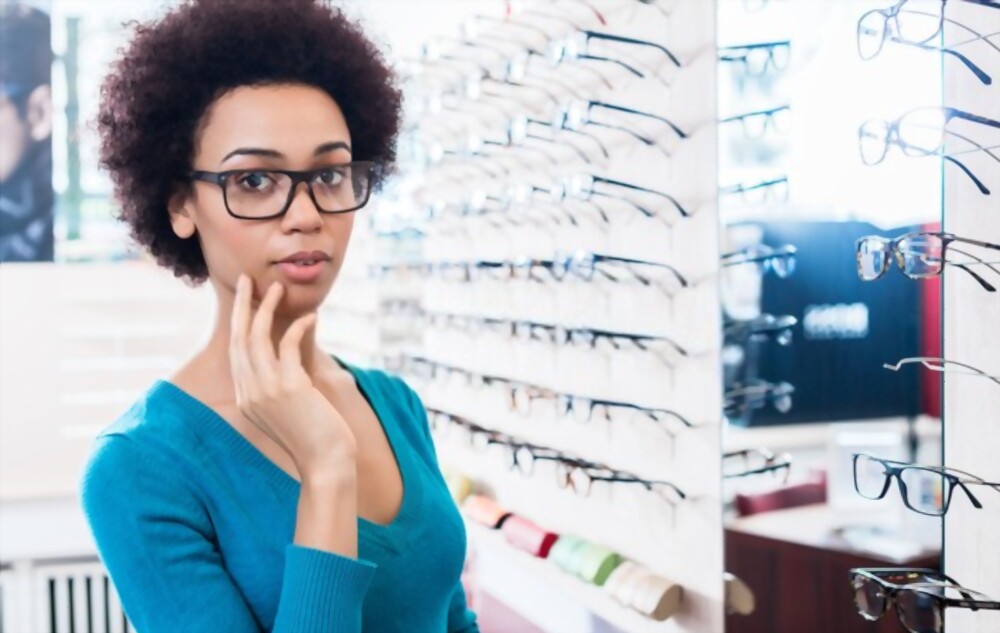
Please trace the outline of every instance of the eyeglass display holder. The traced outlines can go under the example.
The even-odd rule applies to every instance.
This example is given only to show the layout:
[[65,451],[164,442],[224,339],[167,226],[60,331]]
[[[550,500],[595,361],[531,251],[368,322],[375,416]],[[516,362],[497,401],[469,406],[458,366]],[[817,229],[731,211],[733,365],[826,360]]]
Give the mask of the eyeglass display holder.
[[[477,538],[475,529],[468,530],[482,587],[546,630],[585,631],[588,618],[568,618],[553,606],[571,604],[584,613],[597,614],[622,631],[722,631],[724,602],[720,443],[721,387],[717,189],[715,3],[662,0],[656,4],[596,0],[592,3],[534,3],[496,23],[484,21],[475,41],[519,54],[511,40],[539,49],[583,29],[657,43],[676,55],[683,67],[674,69],[659,49],[591,38],[585,51],[596,58],[611,57],[645,72],[639,79],[620,64],[594,59],[567,60],[552,68],[545,59],[532,58],[521,88],[487,80],[472,91],[461,89],[468,75],[503,60],[460,44],[421,66],[411,86],[418,96],[437,91],[447,110],[423,112],[412,123],[410,139],[440,159],[426,160],[408,176],[410,203],[445,210],[424,223],[423,262],[513,262],[524,257],[549,260],[580,250],[671,265],[685,277],[689,287],[644,285],[623,266],[609,266],[617,283],[596,274],[590,282],[571,272],[557,282],[543,266],[518,279],[476,270],[467,281],[429,271],[422,274],[421,308],[427,312],[485,317],[667,337],[685,349],[684,354],[654,352],[596,341],[593,345],[522,339],[496,328],[428,327],[416,352],[428,359],[477,373],[525,382],[559,392],[680,411],[695,427],[615,416],[610,422],[597,412],[588,423],[561,418],[550,402],[534,401],[528,417],[513,410],[502,390],[469,386],[461,378],[433,380],[418,389],[425,405],[465,417],[482,426],[652,480],[672,481],[688,495],[674,505],[639,483],[596,481],[586,497],[558,485],[553,461],[539,461],[529,476],[512,470],[503,446],[475,449],[459,431],[436,440],[440,462],[486,484],[498,505],[559,533],[573,533],[604,545],[684,587],[683,600],[675,616],[661,622],[629,610],[581,582],[546,584],[538,570],[545,560],[512,554],[509,541]],[[657,122],[603,111],[600,123],[584,130],[609,150],[605,158],[585,136],[540,126],[511,147],[504,115],[552,121],[553,101],[581,98],[650,112],[669,119],[688,133],[682,140]],[[481,214],[447,212],[486,199],[487,208],[503,199],[512,183],[550,190],[581,172],[673,195],[693,212],[682,218],[671,204],[641,191],[596,182],[589,202],[570,196],[554,204],[543,195]],[[647,145],[615,128],[624,126],[663,143]],[[470,138],[495,140],[469,152]],[[638,206],[654,211],[655,217],[644,217]]]
[[[1000,387],[980,377],[953,373],[944,373],[944,464],[996,481],[1000,479]],[[996,293],[984,292],[974,279],[954,267],[946,267],[943,286],[944,357],[967,363],[991,373],[1000,372],[1000,301]],[[993,494],[980,510],[969,504],[954,504],[944,518],[944,573],[990,596],[1000,596],[1000,541],[996,538],[1000,519],[1000,495]],[[1000,166],[983,151],[962,154],[968,168],[977,174],[992,194],[983,196],[960,170],[944,165],[944,231],[996,243],[1000,242]],[[954,64],[946,56],[943,60],[944,105],[1000,120],[1000,84],[984,85],[959,64]],[[1000,32],[1000,10],[963,2],[946,4],[947,19],[944,23],[944,46],[965,40],[960,24],[974,25],[983,34]],[[1000,611],[950,609],[946,616],[947,630],[968,633],[990,633],[1000,630]],[[959,48],[993,77],[1000,77],[1000,56],[979,41]],[[986,128],[974,141],[987,148],[1000,144],[1000,130]],[[968,150],[953,138],[945,148],[946,152]]]

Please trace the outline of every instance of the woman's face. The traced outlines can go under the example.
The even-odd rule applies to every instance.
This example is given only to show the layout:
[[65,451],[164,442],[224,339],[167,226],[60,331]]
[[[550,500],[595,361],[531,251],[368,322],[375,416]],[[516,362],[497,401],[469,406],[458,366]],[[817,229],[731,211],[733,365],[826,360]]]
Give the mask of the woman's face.
[[[228,214],[221,187],[209,182],[195,181],[188,190],[171,198],[171,221],[176,235],[185,238],[197,232],[212,282],[220,292],[226,289],[232,294],[241,271],[253,279],[256,299],[260,299],[274,280],[286,288],[276,313],[289,318],[316,310],[328,293],[340,269],[351,235],[355,213],[323,214],[316,208],[305,183],[299,183],[286,213],[276,218],[245,220]],[[234,170],[308,170],[351,161],[350,135],[342,113],[336,102],[325,92],[312,86],[299,85],[239,86],[220,97],[207,109],[195,137],[193,170],[215,172]],[[330,260],[319,264],[320,272],[314,279],[302,280],[277,261],[300,251],[322,251]],[[269,186],[266,180],[252,175],[241,184],[252,191]],[[230,195],[230,208],[240,213],[234,206],[240,204]]]

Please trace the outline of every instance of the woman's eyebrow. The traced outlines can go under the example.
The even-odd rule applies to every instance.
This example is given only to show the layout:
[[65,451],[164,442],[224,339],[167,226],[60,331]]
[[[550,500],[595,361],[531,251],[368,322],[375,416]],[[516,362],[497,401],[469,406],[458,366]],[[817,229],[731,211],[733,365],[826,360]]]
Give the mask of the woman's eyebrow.
[[[220,163],[224,163],[231,158],[237,155],[248,155],[261,156],[273,158],[284,158],[284,155],[276,150],[264,148],[246,147],[248,148],[239,148],[232,151],[225,156]],[[335,141],[322,144],[317,147],[314,152],[314,156],[318,156],[322,154],[334,151],[338,149],[345,149],[351,153],[351,147],[346,143],[342,141]]]

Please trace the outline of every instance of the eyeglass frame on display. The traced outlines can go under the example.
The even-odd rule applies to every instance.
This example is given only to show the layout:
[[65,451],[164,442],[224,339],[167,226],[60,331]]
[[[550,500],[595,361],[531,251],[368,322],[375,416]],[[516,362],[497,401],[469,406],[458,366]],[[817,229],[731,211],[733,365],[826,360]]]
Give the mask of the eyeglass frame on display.
[[[768,127],[777,132],[787,132],[789,128],[781,126],[777,114],[785,112],[791,113],[791,108],[788,104],[761,110],[752,111],[719,119],[718,123],[721,125],[728,123],[732,123],[739,121],[747,138],[753,139],[762,138],[766,133]],[[764,117],[764,122],[761,127],[761,134],[750,134],[745,121],[753,117]]]
[[[1000,493],[1000,482],[989,482],[967,472],[948,467],[918,464],[880,458],[866,453],[852,453],[852,465],[854,486],[857,493],[864,498],[871,500],[880,500],[886,497],[894,477],[905,507],[912,511],[928,516],[940,517],[946,515],[950,506],[952,497],[956,486],[960,487],[976,509],[982,509],[982,504],[974,494],[967,488],[965,484],[984,485]],[[950,485],[945,495],[945,490],[941,490],[942,506],[940,513],[927,512],[916,508],[910,503],[907,486],[902,477],[902,473],[908,469],[927,471],[948,481]],[[862,456],[880,463],[886,469],[884,473],[885,477],[880,495],[873,497],[863,493],[859,482],[858,461]]]
[[[943,373],[951,373],[971,375],[987,378],[1000,385],[1000,375],[992,375],[970,365],[963,363],[939,357],[908,357],[900,360],[893,364],[885,363],[882,367],[894,371],[899,371],[902,365],[912,363],[918,362],[928,369],[933,371],[937,371]],[[952,370],[944,367],[931,364],[931,361],[937,361],[943,364],[949,364],[963,367],[971,371]]]
[[[735,473],[726,474],[723,468],[722,479],[729,479],[738,478],[771,472],[784,471],[783,484],[788,482],[793,457],[788,453],[775,454],[767,448],[750,448],[733,451],[724,452],[722,456],[723,461],[737,457],[743,457],[747,470]],[[749,454],[759,454],[764,460],[764,466],[756,468],[748,468]]]
[[[934,601],[936,609],[935,614],[937,624],[943,622],[943,611],[945,607],[962,607],[974,610],[985,609],[993,610],[1000,609],[1000,602],[994,601],[984,594],[961,586],[957,581],[938,570],[914,568],[851,568],[848,579],[855,591],[855,602],[858,612],[865,620],[874,621],[883,617],[888,610],[890,603],[894,604],[901,624],[911,633],[927,633],[927,631],[916,631],[905,623],[910,618],[902,613],[903,608],[896,596],[902,591],[911,591]],[[875,583],[881,590],[882,606],[881,613],[871,617],[858,601],[859,579]],[[901,584],[890,581],[879,574],[926,577],[939,579],[934,582],[921,582]],[[933,593],[932,588],[950,588],[962,595],[961,599],[951,598]],[[936,626],[934,633],[941,633],[942,627]],[[980,596],[986,600],[975,597]]]
[[[884,161],[891,145],[898,146],[905,155],[912,157],[938,156],[960,168],[973,182],[982,195],[990,195],[990,191],[986,186],[963,162],[954,157],[974,151],[983,151],[1000,164],[1000,157],[990,151],[993,147],[985,147],[967,136],[945,129],[949,120],[956,118],[1000,129],[1000,121],[946,106],[919,106],[904,113],[891,122],[881,119],[868,119],[858,129],[859,152],[864,165],[873,166]],[[906,117],[918,112],[938,111],[944,116],[939,126],[934,126],[936,131],[940,126],[940,139],[934,148],[923,147],[910,141],[905,140],[900,132],[900,127]],[[963,140],[975,146],[974,150],[944,153],[943,149],[945,136],[952,136]],[[880,144],[878,158],[872,159],[865,151],[865,138],[877,139]],[[875,134],[871,128],[876,125],[885,128],[881,134]],[[929,126],[917,126],[925,128]]]
[[737,342],[742,343],[752,340],[758,340],[772,338],[780,345],[787,345],[791,343],[792,335],[792,328],[798,323],[798,319],[792,315],[784,315],[776,316],[766,313],[750,319],[736,320],[730,321],[724,324],[723,337],[730,337]]
[[[794,386],[785,380],[775,383],[764,380],[757,380],[750,384],[738,383],[730,386],[730,389],[723,394],[724,401],[723,408],[724,415],[731,418],[736,413],[743,413],[761,408],[769,402],[781,413],[786,413],[792,409],[792,401],[791,397],[795,390]],[[742,397],[742,401],[737,408],[729,402],[737,396]],[[775,402],[775,398],[787,398],[788,405],[780,405]]]
[[[718,58],[720,62],[734,63],[738,62],[742,63],[747,76],[756,77],[761,77],[767,74],[769,65],[776,73],[786,70],[790,61],[791,40],[779,40],[771,42],[762,42],[750,44],[722,46],[718,47],[717,51],[749,51],[745,54],[733,56],[722,54]],[[767,50],[767,55],[759,73],[750,73],[749,56],[758,50]],[[788,50],[788,57],[785,62],[780,63],[774,52],[779,48],[784,48]]]
[[[864,236],[855,240],[855,246],[858,277],[864,281],[875,281],[883,277],[894,262],[902,273],[912,279],[925,279],[939,276],[943,273],[945,265],[955,266],[969,273],[987,292],[996,292],[996,288],[968,266],[982,264],[1000,275],[1000,269],[994,268],[993,264],[998,262],[989,262],[964,251],[956,249],[951,249],[976,261],[967,263],[952,262],[947,260],[950,243],[959,242],[1000,251],[1000,245],[988,242],[961,237],[945,232],[921,232],[909,232],[892,239],[876,235]],[[905,240],[917,237],[931,237],[940,240],[940,266],[935,272],[921,273],[907,272],[906,256],[898,246]],[[862,259],[868,252],[862,253],[863,245],[878,243],[883,254],[880,273],[869,279],[865,275]],[[928,261],[921,256],[922,263],[928,266]]]
[[[903,34],[898,24],[899,13],[909,13],[935,17],[935,14],[919,11],[902,9],[908,0],[902,0],[893,7],[886,9],[874,9],[864,13],[858,21],[856,33],[857,46],[859,57],[867,62],[880,55],[886,41],[915,47],[925,50],[954,56],[974,74],[980,82],[986,85],[992,85],[992,77],[966,56],[951,47],[932,46],[926,43],[940,35],[945,20],[975,35],[975,38],[961,42],[961,45],[980,40],[1000,53],[1000,49],[988,39],[991,35],[983,35],[963,24],[944,16],[944,2],[938,18],[938,27],[935,34],[922,40],[907,39]],[[875,36],[881,32],[877,45],[874,51],[867,55],[863,48],[863,27],[866,33]],[[883,20],[881,29],[872,29],[862,24],[869,15],[881,14]],[[896,26],[890,28],[891,23]]]

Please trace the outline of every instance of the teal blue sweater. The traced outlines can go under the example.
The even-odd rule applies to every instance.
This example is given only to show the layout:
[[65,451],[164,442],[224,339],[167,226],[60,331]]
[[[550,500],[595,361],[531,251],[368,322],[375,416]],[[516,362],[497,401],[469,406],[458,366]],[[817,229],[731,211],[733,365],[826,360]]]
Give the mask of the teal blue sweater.
[[468,609],[460,578],[466,551],[466,530],[439,469],[425,411],[417,394],[400,378],[376,369],[362,369],[334,358],[351,373],[382,424],[400,466],[404,489],[401,511],[392,523],[382,526],[358,517],[358,558],[293,544],[300,485],[209,407],[169,381],[160,380],[96,438],[80,484],[80,498],[102,560],[118,592],[126,615],[139,633],[322,633],[381,632],[431,633],[478,632],[475,614]]

